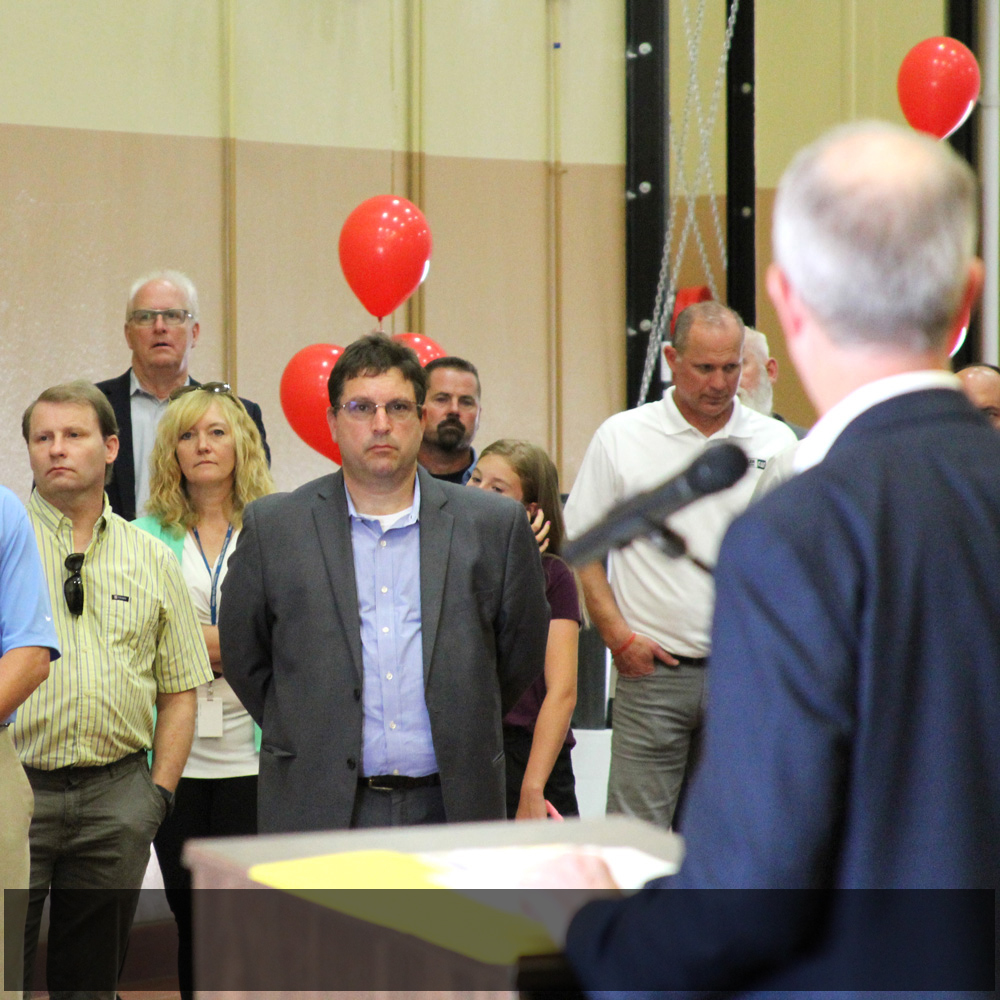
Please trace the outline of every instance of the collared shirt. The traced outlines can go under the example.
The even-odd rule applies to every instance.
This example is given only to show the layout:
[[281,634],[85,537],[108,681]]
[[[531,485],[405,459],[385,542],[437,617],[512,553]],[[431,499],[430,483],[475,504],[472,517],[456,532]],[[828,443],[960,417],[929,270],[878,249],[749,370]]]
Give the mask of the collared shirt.
[[81,573],[84,595],[84,612],[77,617],[68,610],[62,588],[69,575],[63,561],[74,549],[72,522],[35,491],[29,500],[28,512],[39,548],[63,656],[51,669],[48,679],[20,706],[13,734],[23,764],[45,770],[69,766],[98,766],[152,746],[156,694],[187,691],[212,678],[204,637],[182,577],[179,564],[167,546],[114,515],[107,500],[86,551]]
[[[134,371],[130,369],[130,407],[132,427],[132,447],[135,481],[136,512],[141,515],[149,498],[149,461],[155,442],[158,424],[170,402],[169,397],[161,400],[141,386]],[[184,384],[191,384],[190,376]]]
[[419,479],[415,480],[413,506],[386,529],[382,526],[392,519],[358,513],[347,491],[363,654],[363,774],[423,776],[438,771],[424,691],[420,590]]
[[436,474],[427,470],[435,479],[454,483],[458,485],[466,485],[475,469],[478,460],[478,456],[476,450],[470,446],[471,458],[469,464],[463,469],[457,472],[451,473]]
[[922,370],[885,377],[861,386],[843,398],[818,421],[796,450],[793,466],[795,473],[804,471],[820,463],[840,435],[853,420],[875,405],[904,394],[929,389],[950,389],[960,392],[961,384],[957,376],[944,370]]
[[[53,622],[48,590],[39,557],[36,541],[23,506],[14,494],[4,487],[0,487],[0,657],[13,649],[33,646],[49,648],[51,661],[59,658],[60,650]],[[6,719],[0,718],[0,724],[12,723],[15,717],[13,713]]]
[[[710,566],[715,563],[721,539],[733,518],[745,509],[758,478],[776,453],[796,441],[789,427],[744,406],[735,398],[731,416],[723,428],[708,437],[688,422],[676,406],[673,387],[661,399],[614,415],[602,424],[589,445],[565,509],[567,535],[575,539],[623,500],[659,485],[682,471],[708,448],[727,440],[736,443],[749,455],[749,472],[731,488],[699,499],[669,518],[667,523],[685,539],[691,554]],[[715,591],[710,576],[686,558],[670,559],[649,539],[641,539],[609,555],[609,581],[617,604],[629,627],[650,637],[670,652],[695,657],[707,655]]]

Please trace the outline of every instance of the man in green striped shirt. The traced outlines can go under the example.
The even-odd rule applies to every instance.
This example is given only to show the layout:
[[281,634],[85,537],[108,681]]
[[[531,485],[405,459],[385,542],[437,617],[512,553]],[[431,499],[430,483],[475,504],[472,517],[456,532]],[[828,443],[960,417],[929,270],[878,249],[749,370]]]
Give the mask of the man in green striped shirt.
[[[36,487],[28,506],[48,584],[63,657],[18,712],[13,737],[34,793],[34,814],[30,830],[31,866],[29,910],[25,934],[25,990],[29,989],[43,902],[52,891],[47,974],[50,994],[114,997],[118,974],[155,832],[168,811],[192,741],[196,707],[195,688],[212,677],[202,632],[175,559],[167,547],[112,513],[103,488],[119,447],[114,413],[102,392],[88,382],[75,382],[45,390],[25,412],[22,426]],[[145,751],[153,749],[152,773]]]

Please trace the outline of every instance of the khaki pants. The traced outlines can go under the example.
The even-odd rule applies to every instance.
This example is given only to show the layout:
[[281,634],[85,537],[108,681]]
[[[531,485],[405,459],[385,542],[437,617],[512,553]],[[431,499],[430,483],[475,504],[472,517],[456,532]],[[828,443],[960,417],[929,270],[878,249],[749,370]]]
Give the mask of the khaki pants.
[[700,748],[706,693],[706,667],[684,665],[672,667],[657,663],[653,674],[638,678],[618,678],[612,717],[613,729],[607,812],[629,814],[666,828],[670,828],[685,774],[695,765]]
[[0,943],[0,996],[5,1000],[14,1000],[21,997],[24,929],[27,908],[30,862],[28,833],[33,809],[32,790],[14,748],[10,728],[0,725],[0,872]]

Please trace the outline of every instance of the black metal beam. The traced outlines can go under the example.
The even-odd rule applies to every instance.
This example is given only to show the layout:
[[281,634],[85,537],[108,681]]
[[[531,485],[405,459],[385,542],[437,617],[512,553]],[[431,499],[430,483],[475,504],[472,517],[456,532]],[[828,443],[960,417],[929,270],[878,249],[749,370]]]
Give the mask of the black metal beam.
[[[978,50],[978,0],[948,0],[946,14],[946,35],[962,42],[975,54]],[[970,163],[976,170],[978,166],[979,133],[979,112],[977,107],[965,122],[948,140],[952,147]],[[977,313],[972,320],[965,343],[952,360],[955,369],[981,358],[980,320]]]
[[[753,326],[756,322],[756,236],[755,107],[755,21],[754,0],[740,0],[727,66],[726,148],[727,152],[726,178],[727,254],[728,264],[726,286],[727,304],[740,314],[746,324]],[[723,2],[724,14],[728,19],[729,3]]]
[[[636,405],[648,346],[669,207],[668,152],[668,65],[666,0],[626,0],[626,333],[626,384],[628,405]],[[657,398],[663,390],[657,369],[650,391],[650,398]]]

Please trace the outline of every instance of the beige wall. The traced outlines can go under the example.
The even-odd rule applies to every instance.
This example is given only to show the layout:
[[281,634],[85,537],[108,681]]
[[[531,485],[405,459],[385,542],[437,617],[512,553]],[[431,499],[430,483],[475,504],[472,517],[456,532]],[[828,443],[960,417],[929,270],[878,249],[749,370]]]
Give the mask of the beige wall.
[[[0,417],[13,432],[0,440],[5,482],[25,496],[30,478],[16,430],[22,407],[45,385],[74,376],[106,377],[129,363],[121,332],[124,293],[131,278],[156,266],[188,270],[201,289],[203,334],[192,369],[199,378],[226,376],[264,407],[280,486],[288,488],[330,467],[297,439],[279,409],[277,383],[290,354],[312,342],[346,343],[374,325],[342,280],[335,249],[341,223],[359,200],[388,190],[410,196],[425,209],[436,241],[430,277],[418,296],[386,323],[394,332],[415,327],[481,366],[486,397],[480,444],[502,435],[530,437],[551,449],[569,486],[594,428],[624,400],[623,0],[150,0],[0,0],[5,57],[0,63]],[[758,286],[770,254],[767,232],[774,184],[793,150],[834,122],[872,114],[897,119],[895,69],[910,45],[943,29],[943,0],[757,0]],[[685,162],[716,282],[724,288],[720,254],[710,224],[709,196],[724,189],[723,99],[707,146],[712,179],[696,176],[700,132],[692,109]],[[670,0],[672,116],[677,133],[683,120],[689,49],[680,0]],[[724,27],[719,11],[706,8],[697,75],[708,112]],[[790,418],[812,417],[787,364],[777,403]],[[776,323],[761,289],[757,318],[782,358]],[[706,281],[693,246],[681,264],[680,285]]]
[[780,371],[774,407],[789,419],[809,426],[816,416],[803,392],[786,353],[777,318],[764,287],[765,271],[771,259],[770,223],[775,189],[785,167],[798,149],[834,125],[851,120],[877,118],[905,124],[896,97],[896,74],[906,52],[918,41],[944,32],[944,0],[815,0],[757,0],[756,21],[757,313],[757,327],[767,333],[773,354],[778,358]]
[[[280,411],[277,382],[290,355],[312,342],[345,344],[374,326],[341,276],[336,249],[341,223],[358,201],[393,191],[420,202],[436,242],[430,277],[410,308],[400,309],[385,325],[397,333],[422,321],[423,332],[481,367],[486,405],[479,441],[522,435],[548,446],[571,478],[596,423],[623,404],[623,12],[621,3],[520,0],[277,0],[248,4],[230,0],[38,0],[32,3],[0,1],[0,28],[11,56],[0,65],[0,295],[4,358],[0,418],[15,428],[23,406],[45,385],[74,376],[108,377],[129,364],[121,330],[124,294],[132,277],[160,265],[189,271],[202,293],[202,336],[191,367],[198,378],[227,377],[264,408],[278,484],[287,489],[331,467],[296,438]],[[25,497],[30,481],[21,441],[11,435],[1,441],[6,482]]]

